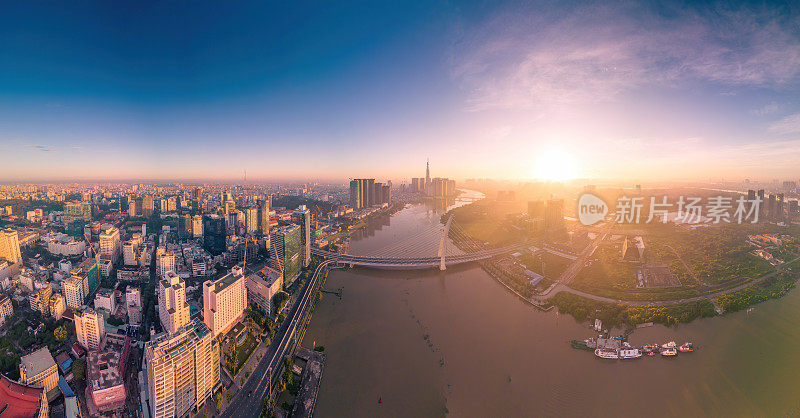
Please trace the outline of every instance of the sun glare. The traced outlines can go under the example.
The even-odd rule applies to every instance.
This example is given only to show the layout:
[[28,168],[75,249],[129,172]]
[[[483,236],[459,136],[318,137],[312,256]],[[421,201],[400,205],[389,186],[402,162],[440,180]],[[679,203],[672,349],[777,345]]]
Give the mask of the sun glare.
[[538,180],[549,181],[563,181],[577,178],[579,176],[577,165],[573,156],[560,150],[549,150],[539,155],[532,172],[532,176]]

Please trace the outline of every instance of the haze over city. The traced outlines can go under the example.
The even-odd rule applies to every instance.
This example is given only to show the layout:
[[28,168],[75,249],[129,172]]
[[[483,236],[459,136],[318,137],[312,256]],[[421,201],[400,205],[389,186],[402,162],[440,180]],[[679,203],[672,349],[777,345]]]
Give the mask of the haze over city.
[[6,2],[0,8],[0,143],[4,155],[0,181],[136,179],[242,179],[245,169],[249,179],[345,179],[361,173],[400,180],[419,175],[421,161],[430,156],[438,173],[454,178],[483,177],[519,179],[630,178],[639,180],[742,179],[791,178],[800,154],[800,33],[797,3],[727,2],[620,2],[605,4],[546,2],[432,2],[410,5],[405,2],[346,2],[312,6],[300,3],[238,2],[234,4],[151,2],[93,4]]

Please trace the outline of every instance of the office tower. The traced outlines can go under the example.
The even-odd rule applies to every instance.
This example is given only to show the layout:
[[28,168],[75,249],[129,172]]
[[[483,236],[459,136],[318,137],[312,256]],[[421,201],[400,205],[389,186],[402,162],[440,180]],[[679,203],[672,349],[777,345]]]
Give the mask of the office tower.
[[195,215],[192,217],[191,230],[193,237],[198,238],[203,236],[203,219],[201,215]]
[[545,201],[539,200],[541,201],[528,201],[528,216],[535,219],[539,218],[544,219],[545,215]]
[[159,315],[162,327],[167,333],[173,333],[178,329],[188,323],[190,317],[189,306],[186,300],[186,289],[184,280],[177,275],[174,271],[168,271],[159,283],[158,291],[159,311]]
[[391,185],[383,185],[381,192],[382,196],[381,199],[382,203],[391,204]]
[[162,213],[166,213],[168,208],[168,204],[167,199],[159,199],[157,200],[158,204],[159,209],[160,207],[160,212]]
[[100,288],[95,295],[94,304],[94,309],[104,309],[111,314],[113,314],[116,308],[116,300],[113,289]]
[[264,266],[258,273],[252,274],[247,276],[246,283],[248,302],[256,305],[260,309],[269,315],[272,314],[272,298],[275,294],[283,289],[283,276],[281,272],[268,266]]
[[202,198],[202,189],[199,187],[195,187],[193,190],[192,196],[193,204],[192,206],[194,211],[196,211],[200,210],[200,207],[203,199]]
[[356,210],[362,208],[362,194],[361,189],[362,185],[360,179],[354,179],[350,181],[350,205],[352,209]]
[[375,199],[375,180],[373,179],[365,179],[367,184],[366,199],[367,203],[364,205],[367,207],[371,206],[376,204]]
[[148,194],[143,197],[142,202],[142,215],[145,217],[151,217],[154,212],[155,208],[153,195]]
[[563,209],[563,205],[564,203],[562,199],[551,199],[547,201],[545,212],[545,228],[549,230],[560,230],[564,228]]
[[285,285],[288,286],[299,276],[302,265],[301,254],[301,230],[299,226],[295,224],[291,224],[276,228],[271,231],[271,239],[275,252],[271,256],[270,262],[272,267],[277,269],[283,273]]
[[76,330],[76,334],[79,344],[89,351],[99,349],[101,340],[105,334],[105,324],[103,316],[91,308],[84,306],[74,310],[74,321]]
[[88,224],[92,221],[92,215],[91,204],[87,202],[70,202],[64,204],[63,221],[67,234],[76,236],[80,236],[84,234],[84,226]]
[[305,205],[300,205],[294,212],[293,217],[296,224],[300,226],[301,262],[301,266],[304,268],[310,266],[311,254],[311,225],[310,212]]
[[167,200],[167,211],[173,212],[177,210],[178,208],[178,197],[176,196],[170,196]]
[[747,198],[750,202],[751,201],[755,200],[756,196],[756,194],[755,190],[749,189],[751,190],[748,190]]
[[10,263],[15,263],[20,268],[22,264],[22,259],[19,242],[18,233],[17,231],[9,228],[0,231],[0,257],[5,258]]
[[210,280],[203,283],[203,314],[204,322],[213,332],[214,336],[227,332],[244,317],[244,311],[247,305],[247,295],[244,274],[237,274],[231,273],[215,281]]
[[203,227],[204,247],[210,254],[214,256],[222,254],[226,248],[226,224],[225,219],[215,214],[208,215],[203,218]]
[[163,277],[169,272],[175,270],[175,256],[174,251],[165,249],[167,247],[159,246],[156,251],[156,265],[157,273],[159,277]]
[[259,219],[259,211],[257,207],[253,206],[244,209],[245,223],[245,228],[246,234],[253,234],[259,230],[258,217]]
[[136,217],[140,210],[137,206],[137,202],[135,198],[131,197],[129,200],[128,209],[128,215],[131,217]]
[[110,255],[112,264],[116,264],[120,250],[120,243],[119,230],[115,226],[104,231],[99,235],[100,247],[100,254]]
[[85,292],[83,287],[83,283],[80,277],[76,276],[72,276],[65,279],[62,283],[62,289],[66,302],[67,307],[74,309],[81,307],[83,305],[85,297]]
[[212,331],[201,321],[195,320],[173,333],[161,333],[145,344],[150,413],[153,418],[185,417],[192,409],[200,408],[212,394],[214,387],[220,382],[220,348]]
[[270,219],[269,215],[270,209],[270,203],[269,198],[265,198],[259,202],[259,212],[258,210],[259,218],[259,229],[264,240],[264,244],[265,248],[269,249],[271,244],[270,243]]

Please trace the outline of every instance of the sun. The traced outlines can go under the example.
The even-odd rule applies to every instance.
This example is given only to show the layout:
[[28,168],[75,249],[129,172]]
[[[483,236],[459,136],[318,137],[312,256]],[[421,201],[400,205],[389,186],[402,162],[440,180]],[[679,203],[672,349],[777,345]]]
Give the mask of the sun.
[[559,150],[547,150],[539,155],[532,171],[532,177],[544,181],[564,181],[574,179],[579,176],[578,168],[574,157],[566,152]]

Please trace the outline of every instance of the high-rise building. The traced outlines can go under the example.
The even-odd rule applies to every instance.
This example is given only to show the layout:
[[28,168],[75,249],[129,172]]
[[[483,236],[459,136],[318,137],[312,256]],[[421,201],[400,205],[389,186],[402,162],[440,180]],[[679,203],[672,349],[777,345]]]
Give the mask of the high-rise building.
[[136,217],[141,212],[141,208],[137,206],[137,201],[135,198],[131,197],[129,198],[128,209],[128,215],[131,217]]
[[63,221],[67,234],[71,235],[80,236],[84,234],[84,226],[88,224],[92,221],[92,214],[91,203],[87,202],[69,202],[64,204]]
[[275,228],[271,232],[271,237],[272,245],[275,250],[270,259],[271,266],[277,269],[283,273],[285,286],[290,286],[299,275],[302,267],[301,252],[301,231],[299,226],[295,224],[291,224]]
[[254,304],[263,311],[268,314],[272,314],[272,305],[271,301],[273,296],[283,288],[283,276],[280,271],[265,265],[258,273],[252,274],[247,277],[246,283],[248,299],[249,303]]
[[226,248],[226,224],[225,219],[215,214],[204,216],[203,221],[203,226],[204,248],[214,256],[222,254]]
[[79,276],[72,276],[65,279],[62,283],[62,289],[66,302],[67,307],[74,309],[81,307],[84,303],[85,293],[83,286],[83,282]]
[[180,328],[188,323],[190,317],[189,306],[186,300],[186,288],[184,280],[177,275],[174,271],[170,271],[165,274],[162,280],[159,280],[158,294],[159,308],[159,315],[162,327],[167,333],[173,333]]
[[50,315],[57,320],[61,319],[63,315],[66,310],[66,302],[64,296],[56,293],[51,296],[49,304],[50,304]]
[[154,199],[153,195],[148,194],[143,197],[142,202],[142,215],[145,217],[151,217],[154,212],[155,208]]
[[15,263],[20,268],[22,264],[22,258],[20,249],[18,233],[16,230],[8,228],[0,231],[0,257],[5,258],[10,263]]
[[111,227],[102,232],[99,236],[100,246],[100,253],[110,255],[112,264],[116,264],[120,250],[120,236],[119,231],[116,227]]
[[0,297],[0,326],[4,325],[8,319],[12,316],[14,312],[13,305],[9,296],[5,295]]
[[[268,198],[260,200],[258,209],[259,211],[258,224],[262,235],[268,239],[269,239],[269,222],[270,202]],[[267,249],[269,246],[267,244]]]
[[198,238],[203,236],[203,219],[201,215],[194,215],[192,218],[191,230],[193,237]]
[[430,185],[431,181],[430,174],[429,160],[430,159],[426,160],[426,173],[424,187],[424,191],[426,194],[430,194],[429,189],[430,191]]
[[244,311],[247,305],[247,295],[244,275],[239,270],[238,274],[233,272],[215,281],[210,280],[203,283],[203,314],[204,322],[215,336],[227,332],[244,317]]
[[293,217],[296,224],[300,226],[301,250],[301,266],[304,268],[310,266],[311,256],[311,221],[310,210],[305,205],[301,205],[293,212]]
[[245,230],[247,234],[253,234],[259,230],[259,222],[258,224],[259,216],[259,209],[255,206],[251,206],[244,209],[245,219]]
[[175,270],[175,256],[174,251],[165,249],[167,247],[159,246],[156,251],[156,265],[157,273],[159,277],[163,277],[169,272]]
[[220,382],[220,347],[212,331],[202,321],[196,320],[172,333],[161,333],[145,344],[150,413],[153,418],[169,418],[186,416],[193,408],[200,408],[212,394],[215,387]]
[[99,313],[91,308],[85,306],[74,310],[74,321],[76,330],[76,334],[79,344],[89,351],[98,350],[102,339],[105,334],[105,322],[103,316]]
[[354,179],[350,181],[350,206],[355,210],[359,209],[363,207],[362,202],[362,192],[361,190],[362,184],[360,179]]
[[565,227],[563,216],[564,201],[561,199],[551,199],[547,201],[545,212],[545,228],[552,231],[557,230],[561,230]]

